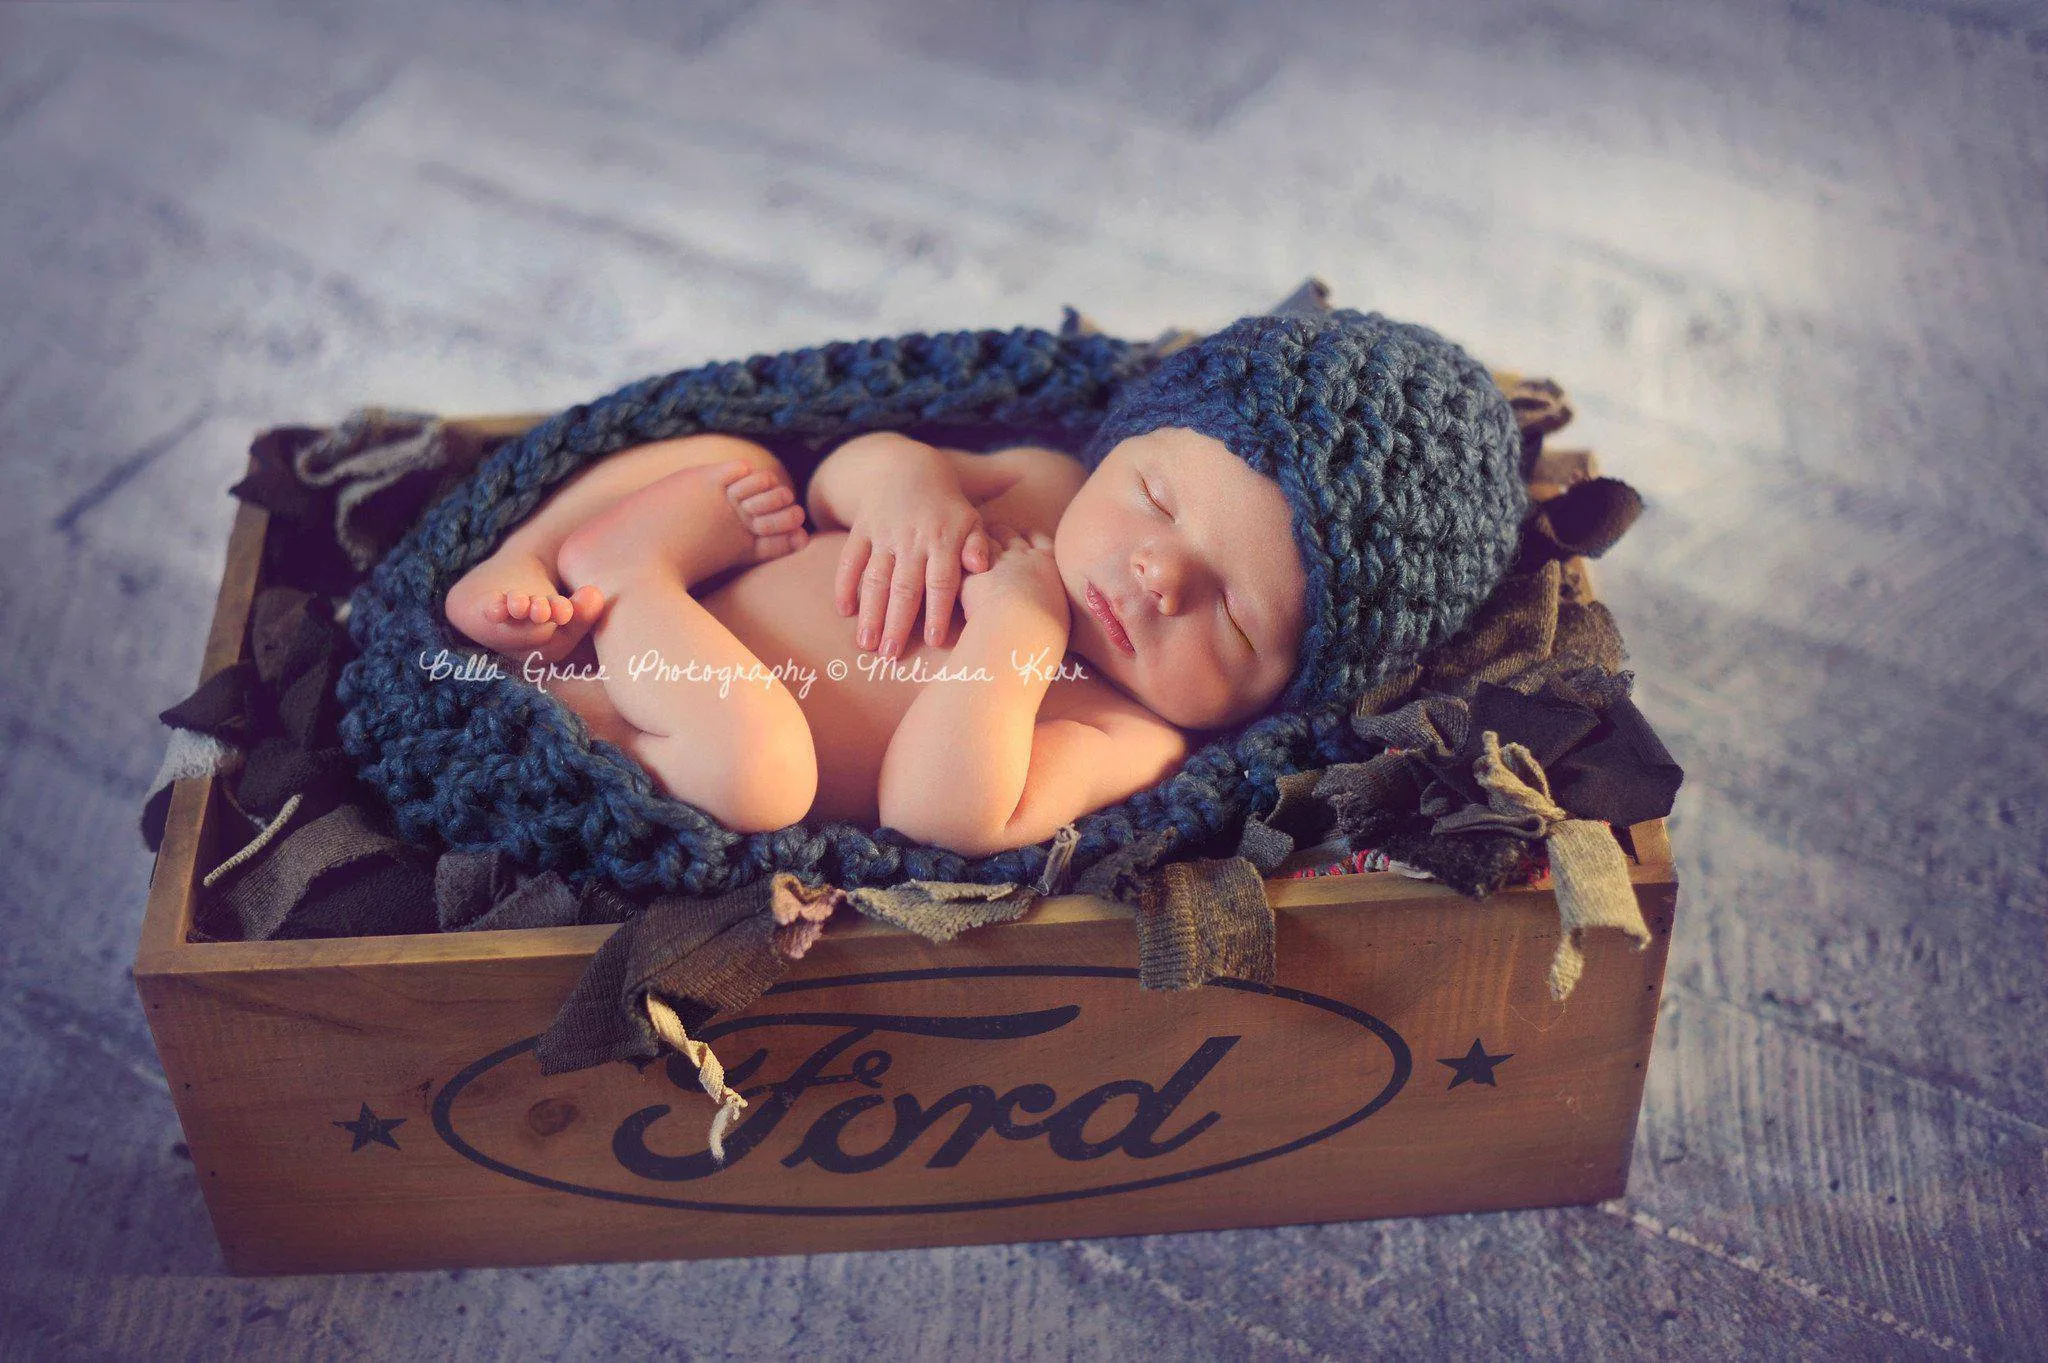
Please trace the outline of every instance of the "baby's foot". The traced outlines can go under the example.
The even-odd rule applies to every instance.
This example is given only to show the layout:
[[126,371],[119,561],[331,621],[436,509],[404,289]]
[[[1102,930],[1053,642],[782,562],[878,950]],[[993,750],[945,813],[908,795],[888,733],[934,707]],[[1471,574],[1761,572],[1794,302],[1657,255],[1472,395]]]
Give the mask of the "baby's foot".
[[589,631],[601,614],[605,599],[595,587],[585,587],[568,596],[552,589],[554,585],[541,578],[526,584],[530,590],[497,589],[485,582],[460,584],[450,595],[446,611],[451,624],[478,645],[520,662],[537,653],[543,661],[554,662],[567,655]]
[[[743,562],[764,562],[800,550],[808,540],[804,509],[796,503],[796,497],[785,473],[778,467],[773,469],[750,471],[725,485],[725,493],[738,518],[755,540],[753,551]],[[731,467],[751,468],[742,461],[732,461]]]
[[768,561],[801,548],[808,540],[803,511],[781,469],[757,471],[745,460],[685,467],[629,494],[573,531],[558,551],[557,566],[564,581],[576,587],[596,586],[608,599],[635,576],[652,569],[678,573],[686,587],[692,587],[730,568]]

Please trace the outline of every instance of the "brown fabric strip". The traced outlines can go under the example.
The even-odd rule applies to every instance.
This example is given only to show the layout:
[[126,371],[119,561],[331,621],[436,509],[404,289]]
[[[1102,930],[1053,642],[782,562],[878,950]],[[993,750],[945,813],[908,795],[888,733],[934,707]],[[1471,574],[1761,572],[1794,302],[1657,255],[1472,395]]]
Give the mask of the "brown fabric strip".
[[1478,681],[1498,682],[1551,656],[1558,627],[1561,573],[1557,562],[1547,562],[1534,572],[1505,578],[1467,627],[1430,655],[1420,683],[1429,689],[1469,696]]
[[221,889],[222,900],[242,923],[245,940],[269,940],[276,934],[321,876],[366,858],[402,849],[406,845],[369,827],[357,805],[342,804],[290,834],[255,859],[250,870]]
[[1385,814],[1412,812],[1422,793],[1428,773],[1412,755],[1386,751],[1365,762],[1340,764],[1322,769],[1315,790],[1316,798],[1327,803],[1332,813],[1332,826],[1350,837],[1379,824]]
[[657,993],[667,1001],[692,1000],[716,1011],[736,1011],[748,1007],[787,970],[788,958],[775,948],[779,928],[767,913],[754,913],[738,920],[685,957],[672,960],[666,968],[643,981],[636,994]]
[[1167,867],[1169,891],[1197,899],[1197,924],[1206,943],[1204,978],[1228,977],[1270,985],[1275,977],[1275,917],[1266,895],[1264,880],[1253,866],[1239,858],[1210,861],[1175,863]]
[[[643,1000],[650,987],[659,986],[665,998],[689,1002],[676,1010],[691,1027],[718,1011],[716,1004],[697,1001],[690,990],[697,986],[728,1000],[743,995],[749,979],[763,977],[769,965],[750,949],[775,926],[770,906],[773,877],[765,877],[715,897],[663,896],[620,926],[600,948],[536,1046],[536,1058],[544,1074],[559,1074],[612,1060],[656,1058],[661,1045],[648,1019]],[[734,940],[719,956],[707,958],[698,966],[719,965],[715,977],[692,974],[688,963],[706,944],[752,918],[759,925]]]
[[1075,881],[1071,892],[1134,903],[1135,886],[1144,875],[1170,853],[1179,836],[1179,830],[1171,824],[1144,835],[1134,842],[1114,848],[1092,864]]
[[1288,834],[1272,828],[1255,817],[1248,817],[1241,833],[1236,855],[1251,862],[1263,874],[1270,874],[1295,853],[1297,840]]

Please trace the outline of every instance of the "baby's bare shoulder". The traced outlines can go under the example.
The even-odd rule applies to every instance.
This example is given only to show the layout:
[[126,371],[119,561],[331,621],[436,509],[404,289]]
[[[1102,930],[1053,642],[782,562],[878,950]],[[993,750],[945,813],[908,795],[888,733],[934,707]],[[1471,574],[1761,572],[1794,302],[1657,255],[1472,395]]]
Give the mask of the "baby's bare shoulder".
[[1189,734],[1118,689],[1098,679],[1087,677],[1054,683],[1041,705],[1038,719],[1069,719],[1089,725],[1137,751],[1161,756],[1185,757],[1192,747]]
[[965,495],[980,509],[984,522],[1000,523],[1022,530],[1053,534],[1064,511],[1089,475],[1079,460],[1059,450],[1033,446],[1018,446],[983,454],[949,449]]

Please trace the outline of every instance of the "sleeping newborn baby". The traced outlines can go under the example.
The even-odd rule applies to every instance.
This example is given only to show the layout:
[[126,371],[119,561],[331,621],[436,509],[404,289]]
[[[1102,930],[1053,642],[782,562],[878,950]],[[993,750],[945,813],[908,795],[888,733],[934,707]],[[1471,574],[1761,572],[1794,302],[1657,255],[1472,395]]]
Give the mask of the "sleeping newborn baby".
[[675,795],[744,834],[811,820],[883,825],[973,858],[1044,841],[1076,817],[1115,804],[1171,775],[1208,731],[1235,726],[1276,708],[1342,705],[1456,630],[1507,570],[1525,503],[1514,417],[1484,367],[1431,331],[1343,308],[1324,316],[1251,316],[1174,355],[1125,387],[1081,458],[1030,446],[977,455],[878,431],[844,442],[819,465],[808,487],[809,533],[789,475],[763,446],[727,435],[697,435],[624,450],[573,477],[448,592],[444,612],[454,628],[541,683]]

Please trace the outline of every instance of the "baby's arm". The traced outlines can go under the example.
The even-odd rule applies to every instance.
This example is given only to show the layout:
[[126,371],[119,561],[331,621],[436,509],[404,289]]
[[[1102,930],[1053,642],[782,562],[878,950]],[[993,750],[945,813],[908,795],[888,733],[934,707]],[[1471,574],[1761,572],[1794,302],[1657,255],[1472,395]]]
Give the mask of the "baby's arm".
[[821,527],[843,526],[849,532],[841,547],[833,595],[841,615],[859,615],[855,639],[861,649],[878,649],[885,656],[900,656],[922,607],[926,643],[939,642],[951,620],[963,572],[985,569],[991,555],[976,502],[949,453],[894,432],[874,432],[848,441],[828,456],[813,475],[807,501],[813,520]]
[[808,498],[809,513],[820,528],[846,527],[834,590],[841,615],[858,615],[856,646],[900,655],[923,605],[926,643],[940,644],[950,624],[963,573],[985,571],[991,559],[984,523],[994,519],[1019,529],[1050,534],[1087,473],[1076,459],[1059,451],[1025,446],[983,454],[934,447],[893,432],[875,432],[847,441],[826,458],[813,475]]
[[[1039,713],[1069,637],[1062,598],[989,589],[971,604],[969,619],[946,667],[969,677],[982,670],[993,680],[937,680],[930,682],[905,714],[884,758],[879,796],[881,822],[911,837],[975,857],[1043,841],[1073,819],[1121,800],[1167,776],[1186,756],[1186,736],[1148,712],[1105,711],[1100,714],[1041,718]],[[1020,551],[1004,529],[1004,558],[972,586],[1009,573]],[[1049,571],[1050,543],[1035,551],[1040,571]],[[1043,666],[1020,673],[1018,662],[1034,659]]]

